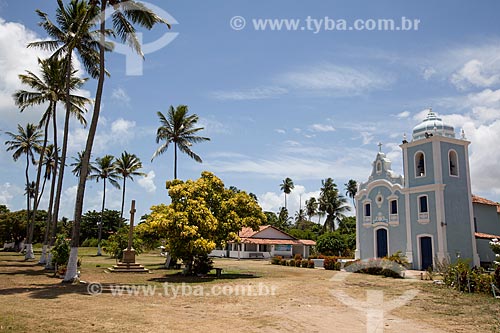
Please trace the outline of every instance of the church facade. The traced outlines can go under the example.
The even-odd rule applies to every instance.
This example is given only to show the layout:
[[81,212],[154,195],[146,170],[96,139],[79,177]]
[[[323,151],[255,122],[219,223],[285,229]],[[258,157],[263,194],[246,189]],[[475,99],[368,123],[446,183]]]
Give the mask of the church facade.
[[410,143],[405,139],[401,145],[403,160],[404,176],[397,175],[391,168],[391,162],[380,149],[373,163],[372,171],[367,182],[360,183],[356,197],[356,259],[363,259],[388,256],[400,250],[406,256],[414,269],[426,269],[446,259],[452,261],[459,257],[470,260],[473,265],[480,265],[479,257],[477,253],[468,154],[469,143],[463,134],[457,139],[453,127],[445,124],[431,109],[426,118],[414,128]]

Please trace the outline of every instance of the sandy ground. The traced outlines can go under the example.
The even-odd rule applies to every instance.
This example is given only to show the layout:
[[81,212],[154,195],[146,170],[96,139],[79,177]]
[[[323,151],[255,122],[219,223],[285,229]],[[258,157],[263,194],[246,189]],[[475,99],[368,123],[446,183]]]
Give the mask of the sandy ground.
[[[275,266],[266,261],[217,259],[216,266],[223,268],[222,278],[217,280],[213,274],[204,279],[183,280],[170,272],[157,268],[162,259],[154,255],[140,257],[139,261],[154,269],[148,274],[105,273],[104,268],[113,265],[114,260],[92,257],[85,258],[82,277],[88,284],[72,285],[62,284],[34,262],[24,262],[20,256],[0,252],[0,331],[61,332],[201,332],[393,332],[490,332],[499,331],[500,302],[486,296],[462,295],[442,287],[434,286],[429,282],[411,279],[400,280],[357,274],[311,269]],[[126,288],[121,296],[113,295],[119,286],[125,288],[130,284],[138,288],[129,295]]]

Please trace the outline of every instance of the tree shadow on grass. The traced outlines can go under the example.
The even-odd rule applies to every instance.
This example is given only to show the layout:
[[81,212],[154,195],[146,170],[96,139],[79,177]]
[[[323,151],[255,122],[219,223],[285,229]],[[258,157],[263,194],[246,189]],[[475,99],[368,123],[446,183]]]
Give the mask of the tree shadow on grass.
[[147,281],[165,283],[163,282],[178,283],[205,283],[215,281],[233,280],[240,279],[249,279],[260,278],[260,276],[250,273],[222,273],[219,278],[214,274],[209,274],[202,276],[185,276],[180,272],[175,273],[163,276],[165,277],[160,277],[148,279]]
[[82,284],[77,285],[71,284],[58,283],[54,284],[30,284],[29,286],[3,289],[0,289],[0,295],[5,295],[28,294],[28,298],[39,299],[55,299],[62,295],[73,294],[88,295],[90,296],[87,290],[87,286]]

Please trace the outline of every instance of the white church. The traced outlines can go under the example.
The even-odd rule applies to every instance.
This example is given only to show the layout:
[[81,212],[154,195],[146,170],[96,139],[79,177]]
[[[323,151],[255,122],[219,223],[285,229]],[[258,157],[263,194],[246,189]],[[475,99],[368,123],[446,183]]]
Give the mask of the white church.
[[[458,258],[469,259],[471,264],[479,266],[491,253],[487,245],[488,241],[500,233],[499,207],[497,203],[477,197],[472,199],[468,149],[470,142],[466,140],[463,131],[458,139],[453,127],[444,123],[438,115],[431,110],[421,123],[414,127],[411,139],[404,139],[402,145],[404,176],[396,174],[391,168],[391,162],[381,150],[376,155],[371,174],[366,182],[360,184],[355,200],[357,209],[356,222],[356,259],[363,259],[387,256],[399,251],[406,255],[413,269],[426,269],[446,259],[452,262]],[[484,228],[483,232],[478,232],[478,226]],[[481,253],[481,260],[478,254],[478,246]],[[480,221],[474,215],[481,216]]]

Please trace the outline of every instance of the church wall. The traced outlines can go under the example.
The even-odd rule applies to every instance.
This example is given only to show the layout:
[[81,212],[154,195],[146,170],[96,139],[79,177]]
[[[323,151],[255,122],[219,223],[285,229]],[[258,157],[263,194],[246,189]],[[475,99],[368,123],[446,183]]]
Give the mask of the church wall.
[[[432,245],[434,256],[436,256],[438,251],[438,240],[436,224],[437,223],[436,204],[436,195],[434,191],[424,191],[426,192],[412,193],[408,194],[410,199],[410,214],[412,238],[413,268],[420,269],[419,263],[420,253],[419,237],[424,236],[432,236]],[[418,198],[423,195],[427,195],[428,200],[428,211],[429,215],[428,222],[423,221],[419,222]]]
[[477,203],[473,203],[474,218],[475,218],[477,228],[477,232],[480,232],[495,235],[500,235],[500,223],[498,219],[498,215],[496,206],[486,205]]
[[[470,201],[467,183],[467,172],[466,159],[464,146],[445,142],[441,142],[443,181],[446,185],[444,192],[444,197],[445,219],[446,226],[444,230],[446,230],[447,250],[449,256],[452,261],[456,259],[458,252],[464,258],[473,259],[473,253],[471,228],[470,209]],[[458,153],[458,177],[450,176],[448,155],[451,148]]]
[[[434,177],[432,149],[432,142],[425,142],[425,139],[422,139],[422,144],[415,146],[409,147],[407,148],[408,156],[408,175],[405,175],[405,181],[407,181],[407,187],[414,187],[423,185],[434,184]],[[425,159],[425,177],[416,177],[415,154],[420,151],[424,152]]]

